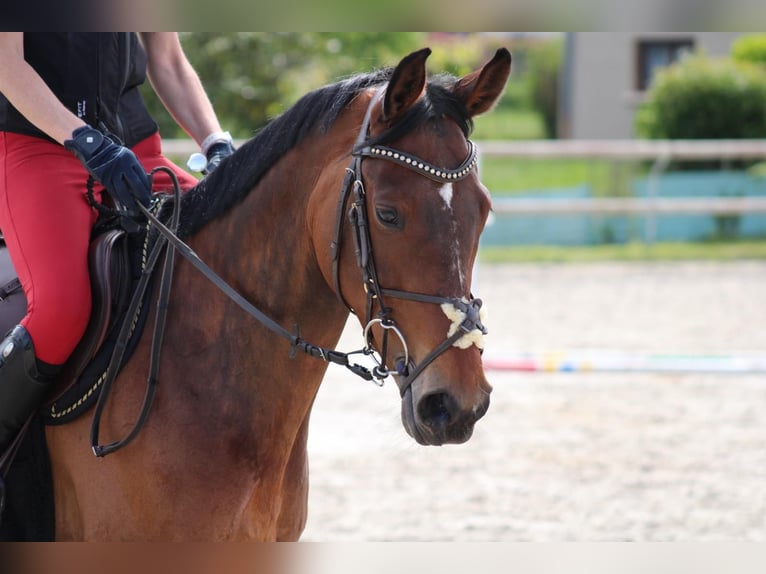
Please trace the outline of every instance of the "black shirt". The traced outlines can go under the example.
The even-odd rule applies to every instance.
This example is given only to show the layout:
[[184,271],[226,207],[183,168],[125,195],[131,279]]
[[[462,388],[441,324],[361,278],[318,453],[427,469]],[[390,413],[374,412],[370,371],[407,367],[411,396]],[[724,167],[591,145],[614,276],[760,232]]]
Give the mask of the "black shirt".
[[[24,58],[37,72],[66,107],[89,124],[96,127],[102,122],[129,147],[157,132],[157,125],[147,110],[138,88],[146,79],[146,54],[135,33],[24,33]],[[0,92],[0,130],[51,139],[19,113]]]

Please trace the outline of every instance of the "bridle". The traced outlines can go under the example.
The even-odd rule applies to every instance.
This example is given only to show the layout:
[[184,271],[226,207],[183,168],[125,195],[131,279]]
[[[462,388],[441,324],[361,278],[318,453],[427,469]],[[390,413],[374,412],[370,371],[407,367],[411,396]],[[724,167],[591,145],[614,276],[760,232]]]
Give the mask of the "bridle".
[[[332,244],[334,287],[338,296],[351,313],[357,314],[344,297],[340,286],[339,265],[345,218],[349,220],[355,245],[356,258],[366,296],[364,329],[365,353],[372,356],[378,364],[373,370],[374,377],[382,382],[388,375],[395,375],[402,397],[425,368],[466,334],[476,329],[486,335],[487,330],[480,320],[481,299],[473,298],[443,297],[382,287],[379,281],[374,259],[361,165],[365,158],[387,160],[411,170],[420,175],[441,183],[460,181],[468,176],[477,164],[477,147],[468,139],[469,152],[464,161],[455,169],[437,167],[409,153],[381,145],[368,145],[369,134],[372,110],[385,90],[379,90],[369,104],[352,152],[351,164],[347,169],[338,203],[336,217],[335,238]],[[406,340],[391,315],[393,309],[385,304],[386,298],[398,299],[438,305],[450,305],[464,314],[465,318],[454,333],[448,337],[416,364],[411,360]],[[402,345],[404,356],[391,370],[387,365],[389,332],[395,334]],[[372,344],[372,328],[375,324],[382,328],[383,334],[379,351],[380,359],[375,359]],[[351,206],[346,216],[346,208],[352,196]],[[376,301],[379,309],[377,314],[373,316]]]

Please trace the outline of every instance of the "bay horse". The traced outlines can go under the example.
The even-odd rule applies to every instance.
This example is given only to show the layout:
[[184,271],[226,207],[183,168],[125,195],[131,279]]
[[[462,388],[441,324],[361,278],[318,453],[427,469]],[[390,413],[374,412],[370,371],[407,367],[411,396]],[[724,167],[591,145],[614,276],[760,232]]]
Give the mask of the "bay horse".
[[[481,68],[461,78],[426,75],[427,48],[406,56],[395,68],[361,74],[311,92],[269,124],[183,197],[179,235],[224,281],[278,324],[301,335],[291,342],[276,336],[222,293],[184,258],[176,263],[155,403],[143,429],[128,447],[99,459],[87,447],[90,417],[46,429],[54,485],[57,540],[298,540],[307,520],[307,436],[312,405],[330,359],[324,351],[337,343],[350,311],[358,316],[366,343],[380,361],[375,376],[393,375],[402,393],[401,417],[406,431],[423,446],[465,442],[470,438],[475,423],[487,411],[491,389],[482,371],[480,303],[471,293],[471,274],[481,232],[490,209],[490,197],[477,176],[475,147],[468,138],[474,117],[491,109],[503,92],[511,69],[511,54],[502,48]],[[114,385],[100,423],[100,433],[109,440],[124,435],[132,426],[143,399],[151,336],[145,335]],[[306,353],[295,353],[297,341],[312,341]]]

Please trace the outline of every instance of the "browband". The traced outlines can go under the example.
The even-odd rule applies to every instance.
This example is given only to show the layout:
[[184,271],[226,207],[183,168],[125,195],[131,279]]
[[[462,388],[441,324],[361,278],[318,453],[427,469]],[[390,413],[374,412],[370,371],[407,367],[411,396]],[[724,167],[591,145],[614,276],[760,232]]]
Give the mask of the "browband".
[[478,157],[476,146],[472,141],[468,140],[469,152],[465,160],[455,169],[437,167],[415,156],[402,151],[384,146],[367,146],[356,151],[353,155],[385,159],[403,166],[437,182],[446,183],[463,179],[473,170],[477,163]]

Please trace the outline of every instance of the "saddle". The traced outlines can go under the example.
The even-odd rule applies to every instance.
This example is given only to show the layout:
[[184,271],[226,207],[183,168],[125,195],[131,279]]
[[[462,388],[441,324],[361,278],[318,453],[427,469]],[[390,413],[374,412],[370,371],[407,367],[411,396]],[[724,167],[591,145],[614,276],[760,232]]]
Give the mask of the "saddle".
[[[46,424],[62,424],[72,420],[89,408],[98,395],[99,370],[104,370],[109,361],[97,360],[111,350],[109,344],[111,336],[118,330],[129,303],[137,271],[134,270],[129,244],[134,241],[122,227],[111,227],[93,236],[88,255],[93,303],[90,319],[84,335],[52,387],[43,408]],[[5,333],[20,321],[26,313],[27,304],[26,299],[7,252],[3,243],[0,247],[0,333]]]

